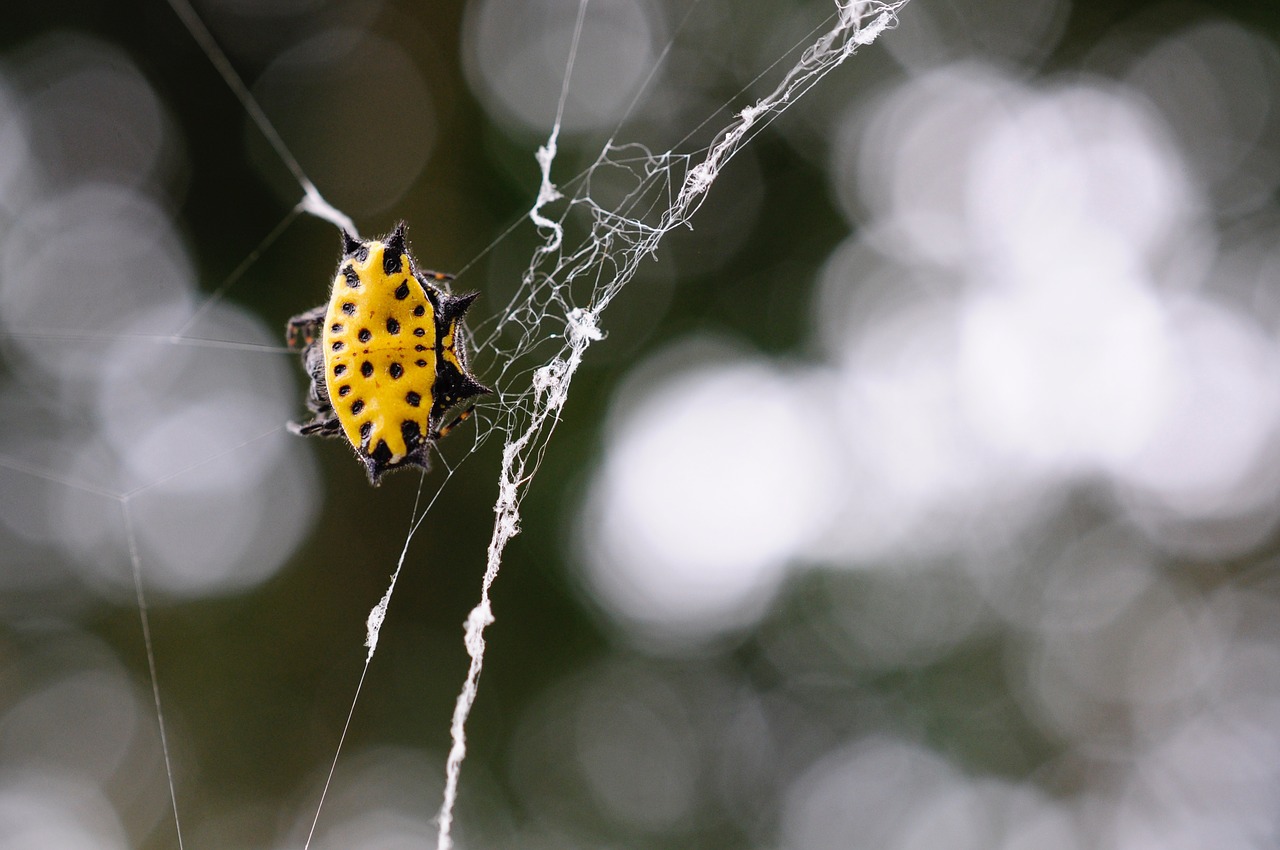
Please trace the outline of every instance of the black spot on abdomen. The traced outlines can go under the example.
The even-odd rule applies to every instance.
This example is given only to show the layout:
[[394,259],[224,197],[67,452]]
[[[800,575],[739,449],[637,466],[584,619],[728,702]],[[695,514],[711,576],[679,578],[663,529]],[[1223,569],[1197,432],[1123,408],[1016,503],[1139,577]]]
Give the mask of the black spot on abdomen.
[[421,444],[422,440],[421,428],[418,422],[411,420],[404,420],[401,424],[401,432],[407,447],[411,450]]

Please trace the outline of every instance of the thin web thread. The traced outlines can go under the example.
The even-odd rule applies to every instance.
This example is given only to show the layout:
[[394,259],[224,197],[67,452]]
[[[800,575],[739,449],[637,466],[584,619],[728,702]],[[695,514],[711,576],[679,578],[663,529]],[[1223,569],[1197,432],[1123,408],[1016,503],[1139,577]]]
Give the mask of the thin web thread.
[[183,323],[172,335],[171,342],[181,342],[187,331],[212,307],[221,302],[225,295],[258,260],[264,252],[279,239],[303,210],[304,204],[300,202],[291,209],[284,217],[241,262],[228,276]]
[[199,15],[187,0],[168,0],[169,4],[208,59],[222,77],[270,145],[305,192],[299,206],[302,210],[329,221],[353,234],[356,230],[350,217],[333,207],[321,196],[243,81]]
[[[305,173],[188,0],[168,0],[168,3],[303,190],[303,197],[190,316],[170,334],[164,335],[29,329],[7,333],[13,337],[103,341],[127,338],[167,344],[295,355],[286,348],[187,336],[189,330],[224,296],[303,212],[325,220],[355,236],[360,235],[351,218],[327,202]],[[160,692],[157,663],[136,529],[130,507],[132,498],[279,431],[280,425],[216,454],[124,493],[75,479],[18,459],[0,455],[0,467],[48,480],[79,491],[117,501],[121,509],[133,587],[142,636],[177,845],[182,850],[184,845],[174,769],[163,700]],[[368,653],[341,738],[345,740],[377,640],[377,632],[411,541],[431,505],[418,515],[415,500],[414,518],[389,589],[369,619]],[[307,840],[309,845],[343,745],[339,742]]]
[[[556,221],[542,213],[545,206],[561,198],[550,178],[561,121],[560,115],[537,159],[543,177],[538,199],[528,217],[547,234],[521,284],[532,305],[542,298],[565,307],[563,346],[546,364],[533,370],[527,405],[513,404],[499,477],[499,492],[480,599],[465,621],[464,642],[470,658],[468,673],[457,699],[451,727],[451,747],[446,766],[446,784],[438,824],[437,850],[451,850],[453,815],[462,763],[466,754],[466,724],[475,700],[484,662],[486,628],[494,622],[490,593],[499,572],[505,547],[520,530],[520,505],[568,396],[569,386],[589,345],[603,337],[598,324],[601,313],[670,230],[688,223],[723,167],[743,145],[829,72],[896,23],[897,13],[908,1],[851,0],[837,3],[836,24],[806,49],[801,58],[770,94],[742,111],[721,131],[700,162],[671,152],[655,157],[644,157],[646,180],[613,211],[599,206],[586,194],[574,197],[569,207],[585,203],[594,215],[590,235],[566,256],[561,254],[564,239],[563,216]],[[631,209],[650,210],[654,192],[670,201],[653,225],[626,215]],[[593,281],[589,305],[581,308],[571,304],[568,286],[579,278]],[[632,149],[608,144],[596,164],[608,164],[614,151]],[[496,346],[501,325],[494,330],[488,342]],[[685,168],[677,190],[671,192],[681,168]],[[576,37],[567,67],[571,69],[576,50]],[[535,310],[536,326],[548,317]],[[504,363],[504,371],[514,367],[517,357]],[[518,323],[522,318],[517,310],[508,319]]]
[[127,498],[121,498],[120,503],[126,536],[137,607],[144,643],[162,753],[164,761],[178,849],[183,850],[183,837],[177,801],[176,787],[166,727],[165,716],[158,684],[157,665],[150,626],[149,611],[143,588],[141,563],[135,530]]
[[336,747],[329,768],[304,845],[303,850],[308,850],[314,837],[326,799],[331,788],[339,761],[370,666],[377,643],[380,630],[397,580],[405,561],[410,543],[418,527],[434,502],[435,496],[419,516],[418,511],[426,475],[424,470],[419,482],[411,515],[412,521],[397,565],[384,596],[368,617],[366,645],[368,652]]
[[165,773],[178,850],[183,850],[184,844],[171,751],[168,737],[166,715],[159,687],[158,666],[151,628],[149,606],[144,587],[141,555],[131,505],[134,498],[176,477],[206,465],[280,431],[278,426],[172,473],[150,481],[127,492],[115,491],[51,472],[12,458],[0,456],[0,466],[89,494],[116,501],[120,507],[133,588],[148,669],[148,675]]
[[[169,4],[208,59],[218,72],[303,190],[303,198],[189,319],[168,338],[170,343],[205,344],[217,348],[232,349],[261,347],[220,341],[192,339],[184,336],[210,306],[218,302],[228,290],[258,258],[288,227],[300,212],[306,212],[330,222],[352,234],[359,235],[351,218],[328,203],[307,176],[195,10],[187,0],[168,0]],[[137,607],[142,628],[149,675],[177,840],[178,850],[183,850],[183,839],[173,768],[157,674],[157,666],[142,578],[141,560],[129,507],[129,497],[162,482],[153,482],[129,494],[118,495],[123,513]],[[368,668],[367,661],[352,704],[352,713]],[[17,469],[17,465],[0,458],[0,463]],[[81,487],[87,491],[110,495],[95,488]],[[166,476],[166,480],[189,470],[182,470],[174,475]],[[245,442],[242,446],[255,441],[258,437]]]
[[421,475],[411,514],[411,522],[396,566],[384,595],[371,611],[366,622],[366,658],[334,753],[329,768],[304,845],[303,850],[309,850],[315,835],[324,806],[335,777],[336,771],[364,684],[377,647],[381,628],[384,622],[394,589],[405,564],[411,542],[454,472],[452,468],[425,507],[419,511],[427,475],[426,469]]

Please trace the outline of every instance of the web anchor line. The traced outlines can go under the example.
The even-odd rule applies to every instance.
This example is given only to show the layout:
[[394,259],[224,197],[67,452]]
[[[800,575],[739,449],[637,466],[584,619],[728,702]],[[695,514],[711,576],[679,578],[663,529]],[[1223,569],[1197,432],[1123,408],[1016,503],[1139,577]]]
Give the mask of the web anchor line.
[[[569,386],[589,345],[603,337],[597,320],[619,290],[633,278],[641,261],[655,253],[665,234],[688,223],[723,167],[738,150],[829,72],[896,23],[897,13],[909,0],[837,0],[836,24],[817,39],[771,93],[740,113],[719,133],[702,160],[685,172],[677,192],[655,227],[625,218],[620,211],[605,211],[587,196],[574,198],[569,204],[586,203],[593,209],[592,226],[584,245],[547,273],[540,264],[556,258],[564,239],[563,223],[542,215],[543,206],[561,197],[549,179],[560,126],[558,119],[537,155],[543,186],[529,216],[545,236],[545,244],[538,248],[521,284],[532,294],[538,281],[560,281],[562,286],[596,272],[601,281],[593,291],[589,309],[565,305],[565,332],[560,350],[531,375],[532,405],[526,414],[519,405],[511,411],[510,440],[504,448],[494,522],[479,601],[465,620],[464,641],[471,662],[456,702],[451,725],[451,746],[446,763],[446,781],[438,823],[437,850],[453,849],[452,827],[461,767],[466,755],[466,723],[476,697],[485,654],[484,630],[494,622],[490,593],[498,574],[506,546],[520,530],[520,503],[540,464],[542,452],[568,398]],[[664,174],[689,158],[670,152],[659,157],[650,175]],[[607,163],[612,144],[606,147],[596,164]],[[607,263],[619,263],[611,275],[604,273]]]
[[145,650],[151,691],[166,774],[167,785],[178,850],[185,850],[178,804],[175,778],[164,710],[158,683],[157,664],[150,624],[149,608],[143,586],[141,559],[128,496],[124,496],[120,501],[126,537],[136,604]]

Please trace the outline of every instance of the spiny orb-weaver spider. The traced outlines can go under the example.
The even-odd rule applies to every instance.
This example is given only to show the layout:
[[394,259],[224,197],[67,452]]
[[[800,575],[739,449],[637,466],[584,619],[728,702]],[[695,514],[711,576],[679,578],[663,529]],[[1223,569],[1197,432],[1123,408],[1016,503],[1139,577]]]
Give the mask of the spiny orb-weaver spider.
[[436,285],[453,279],[449,274],[419,270],[405,240],[404,222],[380,240],[361,241],[342,231],[342,256],[328,303],[291,318],[287,327],[288,348],[300,351],[305,370],[311,381],[306,405],[315,416],[306,423],[290,423],[290,430],[301,435],[345,436],[365,465],[371,485],[378,486],[383,473],[410,465],[428,469],[430,446],[473,413],[474,403],[442,427],[445,416],[464,401],[492,392],[467,371],[464,315],[478,293],[452,296]]

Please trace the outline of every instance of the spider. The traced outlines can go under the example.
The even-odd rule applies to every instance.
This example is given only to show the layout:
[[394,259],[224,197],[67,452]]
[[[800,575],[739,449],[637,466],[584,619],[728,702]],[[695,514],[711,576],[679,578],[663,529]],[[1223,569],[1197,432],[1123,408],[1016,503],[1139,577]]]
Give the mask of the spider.
[[287,328],[287,347],[300,351],[304,368],[311,381],[306,405],[315,416],[305,423],[290,423],[290,430],[301,435],[345,436],[364,464],[371,484],[377,486],[384,473],[409,466],[429,468],[428,450],[474,412],[474,403],[442,427],[446,415],[458,405],[491,391],[467,371],[464,315],[479,293],[452,296],[437,285],[452,280],[452,275],[419,269],[406,244],[404,222],[380,240],[361,241],[342,231],[342,255],[328,303],[291,318]]

